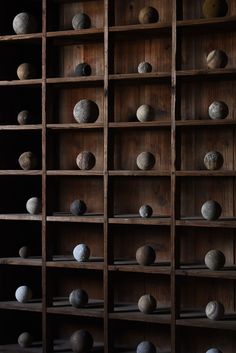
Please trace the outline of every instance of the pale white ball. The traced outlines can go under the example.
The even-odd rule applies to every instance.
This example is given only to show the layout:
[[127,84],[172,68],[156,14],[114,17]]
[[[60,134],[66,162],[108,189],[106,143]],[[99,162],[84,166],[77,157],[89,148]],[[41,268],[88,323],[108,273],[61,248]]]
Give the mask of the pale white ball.
[[41,204],[41,200],[37,197],[33,197],[29,199],[26,204],[26,208],[29,213],[33,215],[39,214],[41,213],[41,209],[42,205]]
[[73,255],[76,261],[81,262],[85,262],[89,260],[90,255],[90,251],[89,247],[85,244],[78,244],[73,250]]
[[24,285],[19,287],[18,287],[15,293],[15,297],[17,301],[21,303],[25,303],[32,299],[32,291],[30,287]]

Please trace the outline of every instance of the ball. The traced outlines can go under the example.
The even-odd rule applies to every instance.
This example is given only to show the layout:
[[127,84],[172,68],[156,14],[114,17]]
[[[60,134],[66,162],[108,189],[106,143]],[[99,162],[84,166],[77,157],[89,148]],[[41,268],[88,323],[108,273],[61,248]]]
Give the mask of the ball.
[[87,207],[84,201],[82,200],[76,200],[72,202],[70,206],[70,211],[74,216],[78,216],[82,215],[86,212],[87,208]]
[[90,251],[89,247],[85,244],[78,244],[73,250],[73,255],[76,261],[81,262],[87,262],[89,259],[90,255]]
[[146,295],[141,296],[138,302],[138,307],[141,312],[147,314],[151,314],[156,308],[157,304],[156,300],[153,296],[149,294],[144,294]]
[[152,206],[146,205],[142,205],[139,210],[139,213],[142,218],[150,218],[152,216],[153,212],[152,208],[150,207]]
[[41,213],[42,204],[40,199],[37,197],[33,197],[29,199],[26,204],[26,208],[28,212],[32,215],[36,215]]
[[152,70],[152,65],[148,62],[141,62],[138,66],[138,73],[150,73]]
[[31,115],[28,110],[24,110],[20,112],[19,112],[17,116],[17,120],[20,125],[25,125],[30,123],[32,119]]
[[137,156],[136,163],[139,169],[144,170],[149,170],[153,168],[155,164],[155,157],[152,153],[148,152],[142,152]]
[[206,353],[222,353],[222,351],[217,348],[210,348],[209,351],[208,349]]
[[228,62],[228,58],[225,52],[221,50],[217,49],[215,49],[208,54],[206,59],[207,63],[207,67],[210,69],[215,69],[224,68],[227,66]]
[[210,301],[207,305],[205,311],[207,317],[211,320],[221,320],[224,316],[225,309],[224,308],[223,304],[219,302],[215,301]]
[[141,9],[139,13],[139,21],[141,24],[145,24],[154,23],[158,22],[159,18],[159,14],[157,10],[153,7],[149,6]]
[[222,209],[219,203],[213,200],[208,200],[203,204],[201,209],[201,213],[204,219],[211,221],[217,220],[220,216],[222,212]]
[[97,119],[99,115],[99,109],[96,103],[93,101],[86,99],[82,99],[76,104],[74,108],[73,113],[75,120],[79,123],[94,123]]
[[204,164],[206,168],[206,169],[211,170],[216,170],[220,169],[223,165],[224,161],[224,159],[221,153],[217,151],[211,151],[207,153],[204,158]]
[[36,169],[37,164],[37,160],[35,156],[31,151],[28,151],[21,154],[18,160],[20,167],[24,170],[29,170]]
[[27,332],[24,332],[20,334],[18,338],[18,343],[22,348],[26,348],[31,346],[33,341],[33,337]]
[[15,297],[17,301],[21,303],[25,303],[31,300],[32,298],[32,291],[30,287],[23,285],[25,286],[22,286],[18,287],[15,293]]
[[152,121],[155,117],[155,112],[154,108],[149,105],[145,104],[143,104],[137,109],[136,114],[137,119],[141,122],[145,122]]
[[32,33],[36,32],[37,28],[37,22],[34,16],[33,17],[30,13],[24,12],[17,14],[13,20],[13,28],[16,34],[25,34]]
[[17,75],[20,80],[34,79],[36,76],[36,72],[34,67],[29,63],[22,63],[17,69]]
[[72,306],[76,308],[83,307],[88,304],[88,295],[85,290],[81,289],[76,289],[72,291],[69,296],[69,301]]
[[226,15],[228,11],[228,6],[226,1],[224,0],[206,0],[203,4],[202,10],[204,18],[221,17],[222,17]]
[[24,246],[20,248],[19,251],[19,256],[22,258],[28,258],[30,255],[30,251],[29,247],[25,246]]
[[214,271],[219,270],[224,267],[226,259],[225,260],[225,255],[219,250],[210,250],[205,256],[205,264],[209,269]]
[[156,348],[154,344],[152,342],[148,341],[143,341],[139,343],[136,349],[136,353],[156,353]]
[[79,169],[82,170],[88,170],[92,169],[95,165],[96,163],[96,159],[92,152],[86,151],[84,151],[80,153],[79,154],[76,159],[76,163]]
[[86,63],[81,63],[77,65],[75,69],[75,75],[78,76],[90,76],[92,71],[90,65]]
[[152,264],[155,262],[156,256],[155,250],[150,246],[149,245],[145,245],[137,249],[136,254],[136,259],[139,264],[143,266],[147,266]]
[[75,331],[70,338],[70,342],[71,346],[73,352],[78,353],[85,353],[90,352],[93,346],[93,338],[92,336],[88,331],[84,330],[77,330],[79,331]]
[[228,108],[227,104],[221,101],[216,101],[212,102],[208,109],[208,113],[210,118],[214,120],[217,120],[224,119],[228,116],[229,112],[229,108]]
[[91,20],[89,16],[87,14],[83,13],[79,13],[75,15],[74,16],[72,20],[72,26],[74,30],[86,29],[91,27]]

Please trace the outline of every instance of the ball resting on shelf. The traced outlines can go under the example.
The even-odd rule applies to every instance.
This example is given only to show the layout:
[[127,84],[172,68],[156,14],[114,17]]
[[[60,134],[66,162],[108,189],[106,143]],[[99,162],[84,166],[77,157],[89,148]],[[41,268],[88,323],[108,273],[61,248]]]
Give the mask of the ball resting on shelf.
[[158,22],[159,18],[159,14],[157,10],[153,7],[149,6],[142,8],[139,13],[139,21],[141,24],[145,24],[154,23]]
[[152,65],[148,62],[141,62],[140,64],[139,62],[138,69],[138,73],[150,73],[152,70]]
[[84,201],[82,200],[75,200],[71,203],[70,208],[70,212],[75,216],[79,216],[83,215],[86,211],[87,209],[87,207]]
[[224,160],[224,159],[221,153],[217,151],[211,151],[207,153],[204,158],[204,164],[207,170],[218,170],[223,166]]
[[154,249],[150,246],[149,245],[145,245],[137,249],[136,254],[136,259],[139,264],[143,266],[147,266],[153,264],[155,261],[156,257],[156,253]]
[[41,199],[37,197],[33,197],[29,199],[26,204],[26,208],[28,212],[32,215],[36,215],[41,213],[42,203],[41,204]]
[[75,14],[72,20],[72,26],[74,30],[87,29],[91,27],[91,20],[89,16],[87,14],[83,13],[78,13],[76,14]]
[[156,353],[156,348],[154,344],[152,342],[148,341],[143,341],[139,343],[136,349],[136,353]]
[[224,119],[227,117],[229,113],[229,109],[226,103],[221,101],[215,101],[211,103],[208,109],[208,113],[210,118],[214,120],[217,120]]
[[224,68],[227,66],[228,62],[228,58],[225,52],[221,50],[217,49],[215,49],[208,54],[206,60],[207,63],[207,67],[210,69],[215,69]]
[[17,75],[19,79],[19,80],[23,80],[34,79],[36,76],[36,71],[33,65],[29,63],[22,63],[22,64],[18,66],[17,71]]
[[20,167],[24,170],[31,170],[36,169],[37,165],[37,159],[35,155],[30,151],[28,151],[21,154],[18,160]]
[[223,353],[220,349],[216,348],[211,348],[207,350],[206,353]]
[[208,200],[202,205],[201,212],[204,219],[211,221],[217,220],[221,215],[222,211],[222,209],[219,203],[213,200]]
[[152,216],[153,212],[152,207],[148,205],[142,205],[139,210],[139,213],[142,218],[150,218]]
[[25,125],[31,123],[32,119],[30,112],[26,110],[22,110],[24,111],[19,112],[17,116],[17,120],[20,125]]
[[32,291],[30,287],[24,285],[19,287],[18,287],[15,293],[15,297],[17,301],[21,303],[25,303],[31,300],[32,298]]
[[154,108],[147,104],[143,104],[137,109],[136,113],[137,119],[141,122],[146,122],[154,120],[155,116],[155,112]]
[[33,341],[33,337],[31,336],[29,332],[24,332],[20,334],[18,338],[18,344],[23,348],[27,348],[31,346]]
[[226,15],[228,11],[228,6],[226,1],[224,0],[205,0],[205,1],[202,8],[203,16],[206,18],[218,17],[222,17]]
[[85,262],[89,261],[90,253],[90,248],[85,244],[78,244],[73,250],[73,255],[76,261],[81,262]]
[[93,346],[93,338],[91,334],[88,331],[84,330],[78,330],[73,333],[70,338],[70,342],[72,350],[75,353],[86,353],[90,352]]
[[93,123],[98,119],[99,113],[99,109],[97,105],[94,101],[87,99],[82,99],[76,104],[73,110],[73,115],[75,119],[78,123],[85,123],[83,124],[89,123]]
[[153,168],[155,164],[155,156],[150,152],[142,152],[137,156],[136,163],[138,168],[142,170],[149,170]]
[[80,153],[79,153],[76,159],[76,163],[79,169],[82,170],[88,170],[92,169],[95,165],[96,163],[96,159],[93,153],[92,153],[88,151],[84,151]]
[[92,71],[90,65],[86,63],[81,63],[77,65],[75,69],[75,76],[90,76]]
[[141,296],[138,302],[138,307],[140,311],[146,314],[151,314],[156,308],[157,304],[156,300],[153,296],[149,294],[146,294]]
[[224,267],[226,259],[225,260],[225,255],[219,250],[217,250],[213,249],[215,250],[210,250],[205,256],[205,263],[207,267],[211,270],[216,271],[214,270],[219,270]]
[[28,246],[22,246],[19,250],[19,256],[22,258],[28,258],[30,255],[30,250]]
[[69,301],[72,306],[76,308],[83,307],[88,304],[88,295],[86,291],[82,289],[76,289],[72,291],[69,296]]
[[16,15],[13,21],[13,28],[16,34],[25,34],[32,33],[36,32],[37,28],[37,22],[34,16],[29,13],[25,12],[23,12]]
[[221,320],[224,316],[224,314],[225,310],[223,304],[217,301],[210,301],[206,306],[205,312],[207,317],[211,320],[218,321],[216,320]]

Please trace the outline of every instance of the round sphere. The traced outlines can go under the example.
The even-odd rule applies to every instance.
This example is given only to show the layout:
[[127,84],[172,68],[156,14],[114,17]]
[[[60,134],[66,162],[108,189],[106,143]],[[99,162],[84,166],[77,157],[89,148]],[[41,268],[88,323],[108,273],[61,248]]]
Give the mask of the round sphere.
[[87,208],[85,202],[82,200],[76,200],[72,202],[70,206],[70,212],[75,216],[83,215],[86,212]]
[[95,165],[96,163],[96,159],[93,153],[92,153],[88,151],[84,151],[80,153],[79,154],[76,159],[76,163],[79,169],[84,170],[88,170],[92,169]]
[[203,218],[210,221],[217,220],[220,216],[222,212],[222,209],[219,203],[213,200],[207,200],[202,206],[201,211]]
[[25,303],[32,299],[32,290],[27,286],[22,286],[18,287],[15,293],[15,297],[17,301],[21,303]]
[[139,15],[139,22],[142,24],[146,24],[158,22],[159,18],[159,14],[157,10],[153,7],[149,6],[148,7],[144,7],[144,8],[140,10]]
[[214,271],[219,270],[224,267],[226,259],[225,260],[225,256],[221,251],[217,250],[210,250],[205,256],[205,263],[206,265],[209,269]]
[[221,101],[214,101],[209,107],[208,109],[209,117],[214,120],[217,120],[224,119],[228,116],[229,112],[229,108],[228,108],[227,104]]
[[145,245],[137,249],[136,254],[136,259],[139,264],[143,266],[147,266],[152,264],[155,262],[156,256],[155,250],[150,246],[149,245]]
[[206,353],[222,353],[222,351],[217,348],[210,348],[209,351],[208,349]]
[[155,164],[155,157],[152,153],[148,152],[141,152],[137,157],[137,158],[136,162],[139,169],[144,170],[149,170],[153,168]]
[[78,244],[73,250],[73,255],[76,261],[81,262],[87,262],[89,259],[90,255],[90,251],[89,247],[85,244]]
[[85,353],[90,352],[93,346],[93,338],[92,336],[88,331],[84,330],[77,330],[79,331],[75,331],[70,338],[70,342],[71,346],[73,352],[78,353]]
[[20,334],[18,338],[18,343],[22,348],[26,348],[31,346],[33,341],[33,337],[27,332],[24,332]]
[[141,62],[138,66],[138,73],[150,73],[152,70],[152,65],[148,62]]
[[212,301],[208,303],[205,310],[206,316],[211,320],[219,320],[223,318],[225,310],[223,304],[219,302],[215,301]]
[[72,20],[72,26],[74,30],[86,29],[91,27],[91,20],[89,16],[87,14],[83,13],[79,13],[75,15]]
[[204,158],[204,164],[206,168],[206,169],[211,170],[216,170],[220,169],[223,165],[224,161],[223,157],[221,153],[217,151],[211,151],[207,153]]
[[36,169],[37,164],[37,160],[35,156],[32,152],[28,151],[21,154],[18,160],[20,167],[24,170],[29,170]]
[[208,54],[206,59],[207,63],[207,67],[210,69],[212,69],[225,68],[228,62],[228,58],[225,52],[221,50],[217,49],[215,49]]
[[72,306],[76,308],[83,307],[88,304],[88,294],[82,289],[76,289],[72,291],[69,296],[69,301]]
[[25,125],[30,123],[32,118],[29,112],[30,111],[24,110],[20,112],[19,111],[17,118],[18,123],[21,125]]
[[92,123],[96,121],[99,115],[99,109],[96,103],[90,100],[86,99],[82,99],[76,104],[74,108],[73,113],[75,120],[79,123]]
[[136,114],[137,118],[140,122],[144,122],[151,121],[153,120],[155,116],[155,112],[154,108],[149,105],[145,104],[143,104],[137,109]]
[[36,32],[37,28],[37,24],[36,20],[31,14],[24,12],[23,12],[16,15],[13,21],[13,28],[16,34],[25,34],[32,33]]
[[226,15],[228,11],[228,6],[226,1],[224,0],[205,0],[205,1],[202,8],[203,16],[206,18],[218,17],[222,17]]
[[36,74],[34,67],[29,63],[22,63],[17,69],[17,75],[20,80],[24,80],[31,79],[35,78]]
[[143,341],[139,343],[136,349],[136,353],[156,353],[156,348],[154,344],[152,342],[148,341]]
[[157,304],[156,300],[153,296],[149,294],[144,294],[146,295],[141,296],[138,302],[138,307],[140,311],[146,314],[151,314],[156,308]]
[[41,200],[37,197],[33,197],[29,199],[26,204],[26,208],[27,210],[30,214],[35,215],[40,214],[42,205],[41,202]]
[[19,256],[22,258],[28,258],[30,254],[30,250],[29,247],[25,246],[24,246],[20,248],[19,251]]
[[152,216],[153,212],[152,208],[150,207],[152,206],[146,205],[142,205],[139,210],[139,213],[142,218],[150,218]]
[[90,65],[86,63],[81,63],[77,65],[75,69],[75,75],[78,76],[90,76],[92,71]]

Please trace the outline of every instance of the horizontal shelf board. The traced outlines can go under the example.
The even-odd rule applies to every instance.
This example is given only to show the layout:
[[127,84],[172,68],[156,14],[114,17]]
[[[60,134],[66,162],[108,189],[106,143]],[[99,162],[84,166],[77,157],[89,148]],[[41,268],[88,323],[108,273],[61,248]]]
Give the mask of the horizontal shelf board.
[[68,123],[64,124],[63,123],[59,124],[48,124],[45,126],[49,129],[62,130],[79,129],[103,129],[104,125],[99,123],[90,123],[86,124],[72,123]]
[[137,214],[135,215],[117,215],[112,218],[109,218],[109,223],[114,224],[138,224],[161,225],[170,225],[171,223],[171,219],[168,217],[155,217],[155,216],[148,218],[142,218]]
[[76,84],[76,86],[85,84],[89,83],[94,83],[102,85],[103,83],[104,76],[85,76],[81,77],[63,77],[51,78],[47,78],[46,81],[47,84],[56,85],[60,86],[61,85],[69,85]]
[[163,32],[169,32],[171,35],[171,31],[172,23],[170,22],[157,22],[159,23],[145,24],[135,24],[129,25],[113,26],[108,28],[108,29],[110,33],[119,34],[119,33],[124,34],[129,34],[127,35],[134,34],[140,34],[149,33],[151,34]]
[[71,306],[67,298],[56,298],[58,299],[54,299],[52,307],[47,307],[47,313],[65,315],[69,315],[86,317],[90,317],[103,318],[104,314],[104,302],[101,300],[89,299],[89,301],[87,305],[83,308],[75,308]]
[[181,218],[181,220],[176,220],[176,225],[179,226],[183,226],[202,227],[231,228],[235,228],[236,226],[236,218],[220,218],[219,220],[215,221],[208,221],[203,219],[199,217],[189,217],[185,218]]
[[198,127],[211,126],[225,126],[230,125],[235,126],[236,124],[236,120],[228,119],[217,120],[203,119],[196,120],[192,119],[193,120],[188,119],[190,120],[177,120],[176,122],[176,126],[179,127],[188,127],[195,126],[193,127],[200,126]]
[[209,270],[206,266],[202,265],[187,265],[183,265],[179,267],[181,268],[175,271],[176,275],[179,276],[201,277],[217,278],[228,279],[232,279],[232,280],[236,279],[236,266],[225,266],[223,269],[216,271]]
[[4,309],[5,310],[15,310],[24,311],[37,312],[41,312],[42,310],[42,302],[38,300],[32,300],[26,303],[20,303],[16,301],[1,301],[0,304],[0,310]]
[[165,264],[157,263],[154,264],[149,266],[142,266],[138,264],[135,260],[115,260],[113,265],[109,265],[108,267],[109,271],[126,272],[146,273],[155,274],[160,274],[169,275],[171,272],[171,267]]
[[24,348],[21,347],[17,344],[12,344],[0,345],[0,353],[42,353],[42,342],[38,341],[34,341],[30,347]]
[[18,80],[4,81],[0,81],[0,86],[40,86],[42,83],[42,79],[30,79],[26,80]]
[[91,214],[89,214],[81,216],[74,216],[69,214],[69,213],[64,212],[60,212],[51,216],[47,216],[47,221],[54,222],[69,222],[88,223],[102,223],[104,222],[104,218],[103,215]]
[[23,213],[20,213],[16,214],[0,214],[0,220],[8,220],[25,221],[42,221],[42,216],[40,215],[34,215]]
[[224,318],[224,319],[217,321],[211,320],[207,318],[206,318],[204,313],[196,312],[189,312],[187,313],[182,313],[180,314],[180,318],[176,320],[176,325],[206,328],[217,329],[230,330],[235,331],[236,329],[236,314],[226,314]]
[[135,128],[141,128],[139,129],[148,128],[152,128],[167,127],[171,127],[171,122],[167,120],[156,120],[158,121],[142,122],[135,121],[133,122],[110,122],[109,124],[109,128],[116,129]]
[[171,172],[165,171],[154,171],[150,170],[146,171],[136,170],[111,170],[107,173],[111,176],[148,176],[146,177],[155,176],[171,176]]
[[49,176],[102,176],[104,175],[103,171],[96,171],[90,170],[86,171],[78,170],[47,170],[46,174]]
[[[67,340],[63,340],[59,339],[53,340],[53,352],[56,353],[72,353],[71,345],[70,343],[69,336]],[[93,353],[97,352],[98,353],[104,353],[104,344],[99,342],[96,342],[95,340],[92,350],[89,352]],[[50,352],[46,352],[48,353],[52,353],[52,351]],[[29,351],[25,352],[27,353]],[[88,1],[90,0],[85,0]]]
[[23,175],[27,176],[42,175],[42,171],[40,170],[0,170],[0,175]]
[[[136,353],[136,345],[135,347],[115,346],[113,352],[116,353]],[[168,350],[164,350],[158,349],[158,353],[172,353]]]
[[42,33],[32,33],[30,34],[20,34],[6,35],[0,36],[0,42],[5,42],[22,41],[37,41],[38,39],[42,39]]
[[19,257],[9,257],[5,258],[0,258],[0,265],[9,265],[26,266],[32,266],[41,267],[42,265],[42,259],[39,257],[34,257],[24,258],[26,259]]
[[137,73],[119,74],[113,74],[109,75],[109,79],[112,80],[124,81],[129,80],[151,80],[166,79],[170,79],[171,77],[171,72],[156,72],[151,73],[145,73],[141,74]]
[[34,125],[0,125],[0,131],[3,130],[20,130],[18,131],[25,130],[40,130],[42,129],[42,125],[40,124],[36,124]]
[[53,260],[51,261],[47,261],[46,263],[47,267],[58,268],[67,268],[86,269],[99,270],[103,270],[104,266],[104,263],[103,258],[90,258],[90,260],[86,262],[77,262],[72,255],[67,255],[69,256],[53,256]]
[[202,69],[182,70],[177,70],[176,73],[177,77],[183,78],[186,77],[199,77],[199,78],[203,77],[207,77],[211,78],[216,77],[229,77],[232,79],[233,76],[236,75],[236,69],[227,69],[223,68],[225,69]]
[[181,20],[177,21],[176,26],[177,24],[177,28],[193,27],[197,27],[197,28],[201,27],[205,28],[206,27],[212,27],[224,25],[235,25],[236,21],[236,16],[226,16],[224,17],[201,19]]
[[72,29],[70,30],[54,31],[46,32],[46,37],[48,38],[67,39],[71,40],[72,39],[86,39],[93,38],[91,39],[99,38],[103,38],[104,31],[103,27],[101,28],[96,28],[94,27],[92,28],[77,30]]
[[202,170],[198,171],[176,171],[176,176],[185,177],[191,177],[198,176],[211,177],[215,176],[222,177],[227,177],[225,176],[231,177],[235,177],[236,175],[236,171],[218,170],[213,171],[205,170]]

